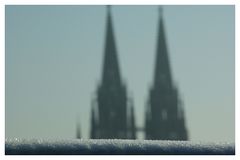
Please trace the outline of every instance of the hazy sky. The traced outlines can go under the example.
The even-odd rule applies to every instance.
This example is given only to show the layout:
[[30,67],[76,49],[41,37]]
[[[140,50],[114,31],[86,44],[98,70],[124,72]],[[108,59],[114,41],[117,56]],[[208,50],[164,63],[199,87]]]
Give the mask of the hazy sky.
[[[35,138],[76,138],[76,123],[80,120],[83,139],[89,137],[91,99],[96,96],[95,91],[101,79],[106,23],[106,6],[6,6],[6,122],[6,137]],[[213,141],[234,141],[235,111],[234,100],[234,72],[235,38],[234,6],[164,6],[163,12],[167,42],[173,78],[179,89],[184,105],[187,127],[189,132],[190,140]],[[143,126],[145,105],[149,95],[149,89],[153,81],[154,62],[156,48],[157,28],[159,12],[157,6],[112,6],[112,15],[120,67],[122,78],[127,85],[128,95],[134,98],[135,111],[137,126]]]

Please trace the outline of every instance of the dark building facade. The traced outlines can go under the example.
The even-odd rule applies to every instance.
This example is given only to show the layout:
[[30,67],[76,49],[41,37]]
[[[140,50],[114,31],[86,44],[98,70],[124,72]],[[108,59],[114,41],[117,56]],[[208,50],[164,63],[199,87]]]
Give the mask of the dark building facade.
[[146,108],[145,125],[145,139],[149,139],[172,140],[187,140],[188,138],[187,130],[185,124],[184,113],[180,98],[178,92],[177,88],[174,86],[171,74],[170,61],[169,63],[168,53],[165,35],[164,27],[164,23],[162,15],[162,9],[160,9],[157,43],[156,56],[153,86],[150,88],[149,97]]
[[[115,42],[113,27],[110,10],[110,6],[108,8],[106,30],[106,34],[102,78],[101,82],[96,91],[96,98],[92,99],[90,139],[136,139],[136,134],[137,130],[135,124],[133,100],[127,96],[127,90],[125,84],[122,82],[121,77],[117,54],[117,50]],[[138,128],[139,131],[144,131],[145,135],[145,139],[170,140],[188,140],[188,135],[185,123],[185,119],[183,107],[177,87],[174,85],[171,73],[170,62],[168,56],[168,52],[164,26],[164,21],[162,15],[162,10],[160,7],[160,12],[158,28],[157,41],[156,56],[153,85],[150,89],[146,108],[145,119],[145,126],[142,128]],[[80,128],[78,128],[77,137],[80,138]]]
[[106,35],[104,57],[103,68],[101,84],[98,86],[96,94],[96,99],[93,99],[92,103],[91,118],[91,123],[90,138],[95,139],[111,139],[115,138],[120,139],[135,139],[136,137],[134,117],[134,113],[133,102],[127,95],[127,90],[121,79],[120,71],[118,61],[116,44],[115,43],[113,27],[110,10],[109,6],[108,8],[106,30]]

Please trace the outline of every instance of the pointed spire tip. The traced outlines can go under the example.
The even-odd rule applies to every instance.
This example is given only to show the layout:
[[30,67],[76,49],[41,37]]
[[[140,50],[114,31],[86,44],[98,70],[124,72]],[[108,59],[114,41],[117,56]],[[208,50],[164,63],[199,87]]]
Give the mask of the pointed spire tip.
[[107,5],[107,9],[108,13],[109,13],[111,9],[111,5]]
[[161,17],[163,13],[163,7],[161,6],[159,6],[159,13]]

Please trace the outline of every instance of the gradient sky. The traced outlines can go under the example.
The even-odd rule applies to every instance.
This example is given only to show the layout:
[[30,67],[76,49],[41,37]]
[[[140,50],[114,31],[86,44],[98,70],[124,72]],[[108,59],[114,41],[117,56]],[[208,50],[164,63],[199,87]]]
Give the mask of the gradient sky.
[[[106,21],[106,6],[6,6],[6,120],[6,138],[18,137],[23,138],[76,138],[76,122],[81,121],[82,138],[89,138],[90,106],[91,99],[96,96],[95,91],[101,79]],[[187,127],[189,132],[190,140],[197,141],[234,141],[235,126],[234,85],[235,26],[234,19],[234,6],[163,6],[163,12],[168,49],[173,77],[183,100]],[[158,6],[113,6],[111,8],[119,61],[122,78],[127,85],[128,95],[134,98],[136,120],[137,126],[143,127],[145,106],[153,79],[156,45],[158,17]]]

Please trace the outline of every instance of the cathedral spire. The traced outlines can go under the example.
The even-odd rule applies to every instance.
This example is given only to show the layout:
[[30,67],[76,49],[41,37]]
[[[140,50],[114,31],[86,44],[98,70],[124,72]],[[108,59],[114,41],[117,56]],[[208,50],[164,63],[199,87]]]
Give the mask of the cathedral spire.
[[77,127],[76,134],[77,139],[81,139],[81,128],[79,123],[77,123]]
[[162,15],[163,15],[163,11],[162,7],[159,7],[159,19],[157,43],[156,60],[155,66],[154,81],[154,85],[156,85],[157,86],[162,84],[167,86],[171,86],[172,82],[170,65],[169,63],[168,52],[167,47],[165,34],[164,23]]
[[[133,119],[134,117],[131,118],[132,124],[129,122],[128,111],[129,106],[126,86],[121,81],[120,71],[118,61],[117,54],[117,50],[114,37],[113,24],[112,22],[110,6],[107,6],[107,17],[106,30],[105,45],[104,56],[102,81],[98,87],[97,92],[96,103],[95,103],[92,111],[91,138],[98,139],[98,138],[105,139],[113,138],[122,139],[131,139],[135,138],[135,126],[133,126],[134,121]],[[129,128],[131,125],[133,129]]]
[[108,85],[115,84],[120,84],[120,74],[118,62],[116,45],[115,43],[113,27],[111,16],[111,10],[110,6],[107,6],[107,21],[106,32],[105,49],[104,54],[103,71],[102,82]]
[[[180,105],[179,101],[179,97],[177,93],[177,89],[174,86],[172,82],[171,72],[165,35],[162,8],[159,8],[159,24],[157,42],[156,59],[155,63],[154,84],[150,90],[149,97],[149,102],[147,103],[146,118],[145,123],[146,139],[151,139],[174,140],[187,140],[187,132],[184,121],[183,112],[178,110]],[[178,115],[182,116],[180,119]]]

